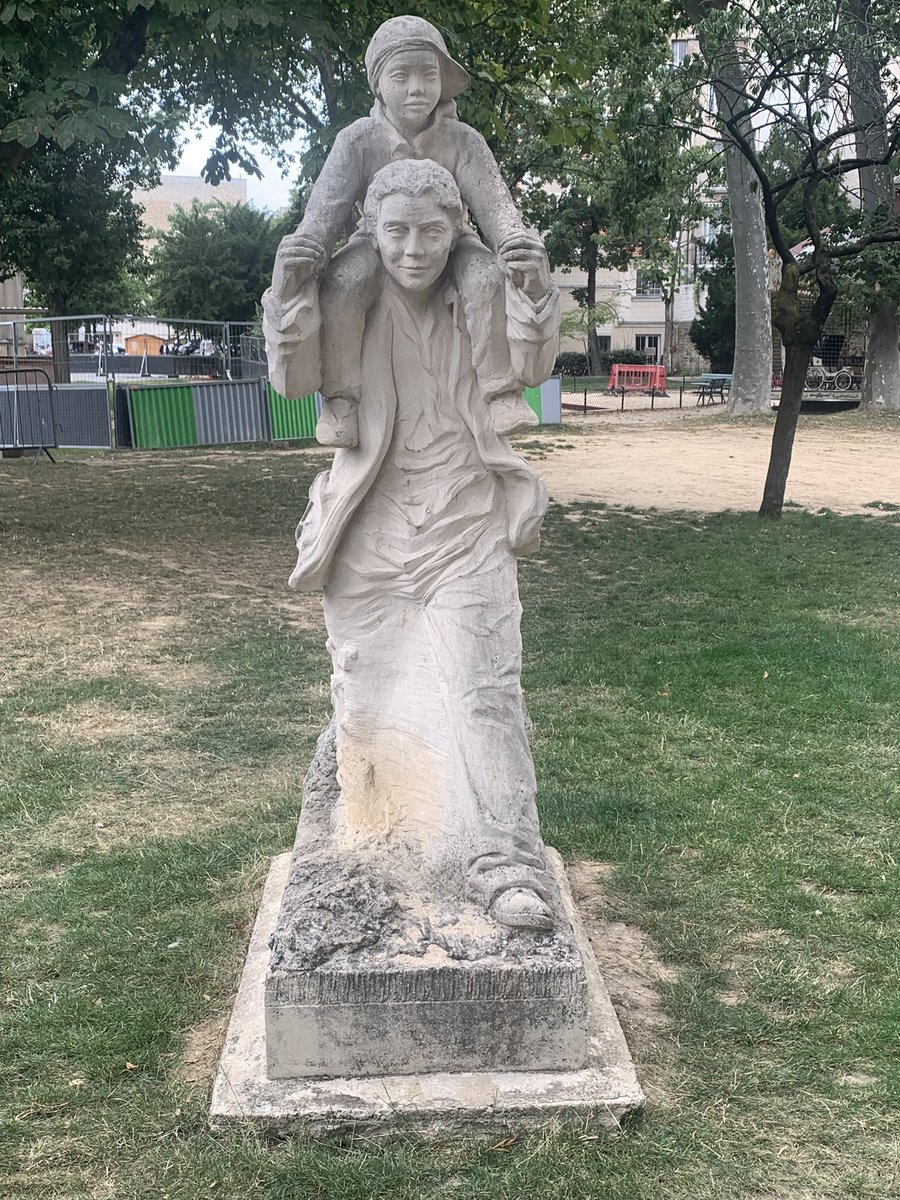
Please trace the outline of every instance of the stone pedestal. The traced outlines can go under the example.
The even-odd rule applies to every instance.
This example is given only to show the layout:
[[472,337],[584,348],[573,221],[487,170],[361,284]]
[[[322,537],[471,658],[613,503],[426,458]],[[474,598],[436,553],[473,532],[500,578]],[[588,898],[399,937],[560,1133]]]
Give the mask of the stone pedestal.
[[440,1071],[521,1070],[571,1070],[583,1067],[588,1057],[586,972],[571,921],[558,904],[558,882],[543,873],[558,918],[552,930],[509,929],[466,895],[460,866],[458,874],[395,839],[373,839],[357,846],[342,845],[334,828],[341,803],[333,724],[323,732],[304,784],[302,814],[273,934],[265,982],[265,1018],[268,1077],[280,1079],[406,1075]]
[[[462,958],[450,957],[448,943],[426,914],[428,906],[412,899],[392,913],[392,934],[372,947],[340,953],[337,961],[310,968],[283,949],[290,929],[310,916],[290,903],[290,880],[273,940],[275,950],[266,975],[265,1012],[268,1076],[272,1078],[403,1075],[440,1071],[519,1070],[569,1070],[583,1068],[588,1056],[586,975],[570,924],[549,934],[499,932],[484,915],[465,905],[449,927],[457,943],[472,938]],[[421,939],[424,923],[441,945]],[[412,923],[421,938],[417,945],[405,931]]]
[[[290,868],[288,853],[273,861],[252,939],[213,1091],[210,1116],[214,1125],[250,1123],[281,1132],[309,1136],[342,1135],[351,1132],[385,1136],[397,1132],[431,1137],[456,1132],[521,1130],[541,1126],[552,1120],[575,1123],[582,1129],[616,1128],[624,1115],[642,1105],[643,1097],[624,1038],[572,900],[559,855],[548,849],[548,858],[559,887],[562,907],[583,974],[585,1056],[581,1065],[555,1069],[543,1068],[536,1009],[545,1001],[557,1015],[557,1028],[565,1028],[565,1013],[573,1014],[578,987],[563,998],[565,972],[549,976],[556,994],[541,999],[534,995],[510,1000],[537,1021],[530,1034],[524,1024],[517,1033],[538,1055],[530,1064],[521,1056],[519,1069],[504,1069],[490,1059],[495,1049],[487,1029],[476,1028],[486,1002],[481,999],[458,1000],[460,1021],[469,1013],[471,1043],[489,1052],[481,1063],[471,1055],[468,1068],[450,1071],[412,1065],[417,1052],[410,1037],[406,1054],[397,1055],[404,1037],[398,1031],[389,1040],[391,1061],[405,1063],[404,1069],[378,1074],[357,1075],[348,1060],[345,1075],[303,1075],[272,1077],[268,1068],[266,1001],[277,994],[276,975],[270,967],[271,946]],[[372,1027],[356,1027],[348,1010],[343,1011],[345,1045],[371,1048]],[[338,1065],[341,1024],[335,1013],[334,1039],[327,1048],[332,1066]],[[576,1040],[570,1026],[570,1039],[556,1036],[554,1053],[573,1053]],[[293,1051],[295,1063],[308,1063],[316,1043],[306,1040],[306,1050]],[[398,1007],[424,1003],[410,998],[393,1002]],[[433,1032],[440,1022],[425,1023]]]

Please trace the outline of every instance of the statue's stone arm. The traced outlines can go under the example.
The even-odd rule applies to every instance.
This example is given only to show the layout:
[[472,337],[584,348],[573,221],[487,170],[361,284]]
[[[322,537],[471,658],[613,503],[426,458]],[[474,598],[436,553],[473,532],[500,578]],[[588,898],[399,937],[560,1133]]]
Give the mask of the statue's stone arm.
[[470,127],[459,124],[459,135],[463,143],[457,174],[457,181],[462,197],[483,236],[496,253],[507,239],[523,232],[526,228],[491,151],[483,137]]
[[365,167],[365,147],[361,144],[365,122],[361,121],[339,132],[318,177],[311,190],[298,230],[315,238],[321,243],[326,255],[330,256],[333,247],[357,201],[361,201],[367,182]]
[[554,284],[538,299],[533,299],[521,288],[516,286],[507,278],[506,286],[507,335],[509,340],[511,362],[514,373],[524,386],[537,386],[547,380],[551,374],[559,350],[560,299],[558,290]]
[[262,297],[263,325],[270,380],[276,391],[292,401],[317,391],[321,382],[321,312],[318,293],[318,280],[313,278],[306,281],[292,300],[285,304],[270,287]]

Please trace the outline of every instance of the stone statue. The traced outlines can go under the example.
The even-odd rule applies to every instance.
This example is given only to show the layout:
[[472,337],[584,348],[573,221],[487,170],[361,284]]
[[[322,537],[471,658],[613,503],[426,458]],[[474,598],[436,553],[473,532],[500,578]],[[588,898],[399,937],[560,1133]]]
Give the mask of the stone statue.
[[[298,563],[290,582],[302,591],[322,587],[332,660],[340,802],[332,820],[335,846],[360,848],[380,838],[416,857],[436,887],[479,901],[502,925],[543,929],[553,924],[534,800],[535,787],[520,686],[521,643],[515,557],[535,547],[547,499],[539,477],[493,430],[475,367],[468,313],[449,260],[465,233],[459,189],[449,172],[432,161],[400,160],[377,171],[365,198],[364,231],[386,277],[379,296],[368,311],[362,345],[358,445],[335,451],[334,465],[313,483],[310,505],[298,529]],[[519,389],[548,377],[556,352],[560,306],[543,250],[525,238],[507,258],[504,291],[494,293],[490,330],[501,337]],[[313,386],[320,375],[327,338],[319,288],[300,234],[283,242],[276,281],[304,279],[299,295],[268,292],[264,303],[270,362]]]
[[[451,100],[468,82],[434,28],[416,17],[387,21],[373,38],[366,61],[377,104],[371,116],[340,135],[299,230],[283,240],[262,310],[271,378],[288,398],[320,389],[326,398],[319,439],[336,446],[332,466],[315,479],[297,534],[298,561],[290,583],[301,590],[321,589],[331,658],[334,718],[321,736],[304,783],[302,811],[289,867],[272,865],[214,1092],[213,1112],[295,1129],[363,1128],[400,1118],[443,1131],[449,1121],[584,1113],[604,1122],[641,1103],[640,1089],[567,887],[561,859],[540,840],[527,720],[522,697],[517,558],[535,548],[548,498],[539,476],[505,441],[526,387],[549,377],[558,342],[559,298],[540,239],[523,227],[483,140],[455,118]],[[364,203],[361,224],[330,263],[327,256],[354,200]],[[472,212],[487,246],[466,222]]]
[[[386,21],[375,34],[366,53],[367,77],[376,101],[370,115],[341,131],[313,188],[297,233],[290,239],[291,257],[282,254],[276,267],[275,292],[285,293],[285,282],[278,273],[292,264],[321,274],[354,206],[361,203],[376,172],[389,163],[405,159],[432,159],[452,173],[488,247],[466,226],[454,244],[450,268],[468,319],[474,366],[483,400],[489,404],[494,431],[504,436],[538,423],[523,397],[507,349],[498,297],[503,290],[503,277],[494,255],[509,265],[525,247],[541,250],[541,240],[525,228],[484,138],[457,118],[454,97],[469,87],[469,74],[451,58],[439,30],[420,17],[402,16]],[[326,446],[355,447],[358,435],[358,406],[362,390],[360,350],[366,313],[383,286],[383,271],[369,236],[360,228],[330,264],[319,293],[323,324],[321,369],[316,385],[325,399],[316,439]],[[281,377],[276,363],[271,377],[276,388],[291,399],[309,392],[302,377]]]
[[[342,134],[298,232],[283,239],[262,308],[271,378],[288,398],[320,389],[329,400],[318,435],[336,446],[332,467],[315,478],[297,534],[298,559],[291,586],[322,592],[332,669],[334,719],[320,739],[306,782],[297,839],[273,940],[266,986],[267,1053],[270,1078],[360,1073],[479,1069],[484,1061],[519,1069],[538,1059],[547,1069],[578,1068],[587,1054],[584,968],[562,908],[559,869],[550,864],[539,831],[526,715],[522,697],[517,558],[536,548],[547,499],[541,478],[505,441],[506,411],[552,371],[558,343],[559,299],[540,238],[523,227],[484,142],[445,107],[467,79],[432,26],[417,18],[396,18],[376,32],[366,59],[377,100],[375,115]],[[354,198],[363,200],[362,222],[330,264],[326,253]],[[469,209],[492,244],[485,247],[465,219]]]

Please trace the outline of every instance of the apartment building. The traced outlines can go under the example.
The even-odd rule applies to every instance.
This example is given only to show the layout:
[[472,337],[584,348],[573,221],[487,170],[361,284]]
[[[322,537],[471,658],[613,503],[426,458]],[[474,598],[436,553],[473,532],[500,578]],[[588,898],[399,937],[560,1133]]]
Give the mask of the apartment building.
[[211,185],[198,176],[162,175],[159,186],[151,189],[135,188],[133,200],[143,208],[143,221],[148,230],[147,240],[150,245],[156,240],[154,233],[167,229],[172,215],[178,206],[188,210],[194,200],[204,203],[218,201],[227,204],[247,204],[247,179],[234,179]]

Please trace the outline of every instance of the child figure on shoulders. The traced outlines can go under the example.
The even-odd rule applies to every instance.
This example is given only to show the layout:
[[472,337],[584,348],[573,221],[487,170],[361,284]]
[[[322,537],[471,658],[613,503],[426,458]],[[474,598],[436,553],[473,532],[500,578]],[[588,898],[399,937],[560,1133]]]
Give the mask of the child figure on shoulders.
[[351,447],[358,445],[358,405],[361,392],[362,339],[366,313],[384,283],[382,266],[367,234],[358,229],[329,263],[332,248],[355,204],[362,201],[375,172],[396,159],[432,159],[454,176],[464,201],[488,245],[468,227],[452,250],[450,264],[466,313],[476,375],[497,435],[508,436],[538,423],[513,376],[505,331],[492,328],[503,312],[493,299],[505,283],[499,263],[515,262],[521,249],[543,248],[539,237],[524,226],[493,156],[482,136],[457,118],[454,98],[469,86],[469,74],[450,56],[440,32],[423,18],[403,16],[386,21],[374,34],[365,56],[368,81],[376,100],[370,115],[341,131],[313,188],[301,224],[279,252],[299,283],[322,274],[320,297],[322,309],[322,379],[323,411],[316,430],[317,441],[326,446]]

